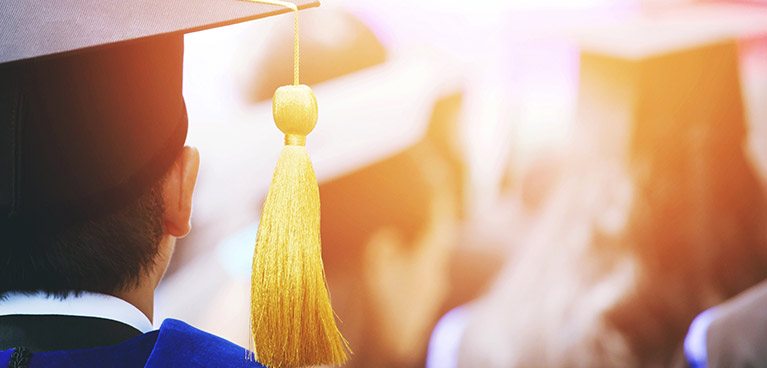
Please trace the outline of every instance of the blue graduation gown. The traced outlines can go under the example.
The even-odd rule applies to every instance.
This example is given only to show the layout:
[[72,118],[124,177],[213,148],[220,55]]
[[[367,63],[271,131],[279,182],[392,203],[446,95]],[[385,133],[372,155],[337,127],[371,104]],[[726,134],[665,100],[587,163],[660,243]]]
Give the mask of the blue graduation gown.
[[[109,367],[119,368],[154,367],[182,367],[186,368],[203,367],[266,368],[260,364],[248,359],[246,350],[228,341],[197,329],[179,320],[166,319],[159,329],[136,337],[117,345],[86,349],[33,353],[29,362],[28,368],[40,368]],[[0,351],[0,367],[7,367],[13,350]]]
[[723,303],[708,310],[699,315],[693,322],[684,341],[684,350],[690,367],[697,368],[742,367],[767,367],[767,279]]

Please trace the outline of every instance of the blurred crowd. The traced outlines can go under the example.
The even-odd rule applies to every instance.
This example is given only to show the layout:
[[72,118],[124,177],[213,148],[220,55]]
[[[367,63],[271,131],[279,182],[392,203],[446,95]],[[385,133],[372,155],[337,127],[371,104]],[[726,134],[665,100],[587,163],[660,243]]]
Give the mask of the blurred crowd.
[[[685,366],[683,343],[695,316],[767,279],[767,4],[756,2],[553,1],[496,3],[327,1],[320,8],[303,11],[299,17],[302,83],[312,85],[318,100],[320,121],[306,143],[321,185],[323,258],[332,302],[354,355],[347,367],[514,367]],[[172,316],[248,347],[250,265],[259,215],[282,139],[271,119],[271,95],[278,86],[292,82],[292,16],[287,16],[186,35],[184,91],[190,119],[188,144],[199,147],[202,159],[191,234],[178,244],[170,270],[158,291],[157,322]]]

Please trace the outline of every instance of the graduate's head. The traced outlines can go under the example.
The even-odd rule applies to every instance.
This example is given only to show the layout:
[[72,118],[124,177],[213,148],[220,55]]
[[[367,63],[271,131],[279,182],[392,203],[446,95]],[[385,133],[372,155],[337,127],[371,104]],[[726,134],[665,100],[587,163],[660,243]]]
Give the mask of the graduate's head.
[[[186,107],[182,95],[183,46],[185,33],[254,19],[289,11],[281,6],[230,0],[191,7],[185,1],[149,2],[93,1],[53,2],[41,8],[22,1],[0,2],[0,22],[11,32],[0,32],[0,189],[0,293],[15,290],[44,290],[59,294],[71,289],[107,292],[128,288],[148,280],[155,283],[164,270],[175,238],[188,232],[191,195],[198,166],[198,151],[184,146],[187,129]],[[299,8],[319,5],[309,0],[298,0]]]
[[187,128],[186,111],[181,93],[183,38],[179,35],[152,38],[114,47],[90,49],[73,55],[56,56],[30,62],[3,65],[0,71],[3,80],[0,119],[8,134],[3,136],[3,198],[2,248],[4,265],[0,270],[0,292],[40,290],[62,295],[71,290],[110,293],[135,287],[149,275],[160,272],[167,252],[161,245],[188,232],[191,194],[197,170],[198,156],[196,150],[183,147]]
[[396,155],[320,185],[322,201],[322,230],[323,254],[331,295],[342,323],[340,327],[357,354],[350,363],[356,367],[374,363],[361,361],[359,357],[367,357],[381,364],[410,365],[418,357],[445,296],[447,277],[447,260],[451,252],[451,231],[457,216],[455,192],[445,163],[423,144]]

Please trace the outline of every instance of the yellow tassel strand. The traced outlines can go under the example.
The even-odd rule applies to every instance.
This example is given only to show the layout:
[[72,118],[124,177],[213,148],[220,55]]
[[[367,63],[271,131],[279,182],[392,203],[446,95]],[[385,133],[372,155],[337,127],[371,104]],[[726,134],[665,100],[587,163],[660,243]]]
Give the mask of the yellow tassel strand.
[[[257,361],[270,368],[294,368],[318,365],[341,365],[347,361],[348,344],[337,328],[327,288],[321,254],[319,189],[313,168],[304,145],[306,137],[313,129],[317,120],[317,105],[315,96],[308,86],[298,84],[298,37],[296,16],[294,84],[277,88],[273,100],[273,114],[276,125],[285,135],[285,145],[279,157],[260,221],[252,267],[251,292],[251,328],[253,348]],[[287,6],[298,13],[294,4],[275,1],[247,0]]]

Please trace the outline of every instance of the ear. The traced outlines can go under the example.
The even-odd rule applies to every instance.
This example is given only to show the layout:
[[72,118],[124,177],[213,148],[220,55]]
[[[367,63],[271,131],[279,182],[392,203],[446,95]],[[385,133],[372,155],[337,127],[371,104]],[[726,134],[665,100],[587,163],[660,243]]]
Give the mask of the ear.
[[199,151],[195,148],[185,146],[168,172],[163,186],[164,204],[164,222],[167,233],[175,237],[182,237],[188,234],[191,228],[192,197],[197,177],[199,166]]

